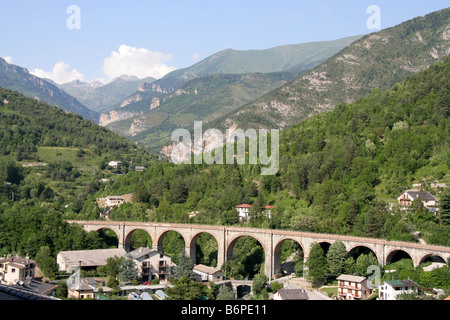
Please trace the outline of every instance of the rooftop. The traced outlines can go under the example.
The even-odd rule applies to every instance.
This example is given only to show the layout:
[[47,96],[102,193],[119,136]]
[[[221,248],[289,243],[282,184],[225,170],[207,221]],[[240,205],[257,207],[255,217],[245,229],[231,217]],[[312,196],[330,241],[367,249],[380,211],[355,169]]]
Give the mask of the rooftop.
[[252,206],[249,204],[239,204],[241,205],[237,205],[234,207],[239,208],[249,208]]
[[200,264],[195,266],[194,267],[194,271],[197,271],[208,274],[213,274],[222,270],[218,269],[204,265]]
[[0,285],[0,300],[59,300],[59,299],[41,294],[32,292],[17,288],[12,288],[14,287],[4,285]]
[[307,294],[306,293],[303,289],[291,289],[283,288],[278,291],[278,292],[280,296],[283,300],[307,300],[308,298]]
[[[0,258],[0,264],[2,263],[6,263],[11,264],[11,263],[16,265],[16,267],[20,267],[35,263],[35,261],[28,258],[24,258],[17,255],[13,255],[15,256],[9,256]],[[18,265],[22,265],[23,266],[18,266]]]
[[122,257],[126,256],[126,250],[122,248],[115,249],[104,249],[88,250],[66,251],[62,251],[58,253],[63,259],[67,265],[78,266],[81,260],[81,267],[105,265],[107,263],[107,259],[115,256]]
[[416,283],[408,279],[409,280],[395,280],[385,281],[385,284],[388,284],[393,287],[419,287],[419,284]]
[[408,194],[409,194],[411,198],[415,199],[419,198],[420,200],[429,201],[436,200],[436,198],[427,191],[408,190],[404,192]]
[[337,280],[348,281],[360,283],[361,282],[365,279],[367,278],[363,277],[350,275],[342,274],[336,278]]

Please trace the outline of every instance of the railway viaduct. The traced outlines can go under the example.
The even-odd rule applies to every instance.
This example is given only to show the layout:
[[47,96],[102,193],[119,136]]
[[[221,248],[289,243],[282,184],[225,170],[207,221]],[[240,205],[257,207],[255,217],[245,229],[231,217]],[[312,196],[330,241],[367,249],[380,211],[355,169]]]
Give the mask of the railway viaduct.
[[294,240],[300,245],[303,251],[305,262],[309,255],[313,243],[330,244],[337,240],[343,241],[348,253],[354,252],[358,248],[365,248],[371,250],[378,260],[379,264],[383,266],[390,263],[394,255],[399,252],[408,255],[412,260],[415,267],[430,256],[439,257],[447,264],[450,260],[450,247],[397,241],[389,241],[381,239],[294,231],[225,226],[166,223],[111,221],[91,221],[71,220],[67,222],[80,224],[88,232],[103,229],[110,229],[117,235],[119,246],[129,251],[130,247],[130,239],[133,232],[137,230],[143,230],[148,233],[152,240],[153,248],[163,251],[163,239],[165,234],[170,231],[178,232],[184,240],[186,253],[195,264],[196,250],[196,241],[199,235],[203,233],[209,234],[217,240],[218,250],[217,266],[221,267],[224,262],[232,259],[234,245],[239,238],[245,236],[253,237],[262,245],[265,255],[265,273],[270,279],[281,273],[280,251],[282,243],[286,240]]

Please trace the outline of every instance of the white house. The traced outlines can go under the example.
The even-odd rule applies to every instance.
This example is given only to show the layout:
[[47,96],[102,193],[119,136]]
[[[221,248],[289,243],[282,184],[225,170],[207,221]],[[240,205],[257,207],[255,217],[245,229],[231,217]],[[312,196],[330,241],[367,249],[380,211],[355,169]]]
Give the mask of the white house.
[[171,260],[171,257],[154,249],[140,247],[140,248],[130,252],[129,254],[134,261],[138,269],[139,274],[142,278],[143,281],[151,281],[154,279],[159,279],[161,283],[166,281],[172,270],[175,265]]
[[123,163],[120,161],[111,161],[107,164],[111,167],[116,168],[122,168]]
[[211,267],[200,264],[195,266],[194,265],[193,272],[198,275],[200,281],[222,281],[223,279],[223,275],[222,270]]
[[0,283],[7,284],[14,284],[20,281],[25,281],[27,277],[35,277],[35,268],[36,264],[34,260],[32,260],[27,257],[24,258],[17,255],[0,258]]
[[[238,211],[239,220],[241,221],[241,222],[245,220],[248,221],[249,218],[250,208],[253,206],[249,204],[239,204],[241,205],[236,205],[235,207]],[[276,207],[272,206],[266,205],[263,210],[263,214],[267,216],[270,220],[271,216],[271,210],[275,208]]]
[[396,300],[398,295],[403,294],[417,294],[419,285],[416,283],[408,279],[409,280],[397,280],[385,281],[384,284],[379,287],[379,291],[378,300]]
[[398,197],[397,199],[400,205],[404,208],[410,207],[415,199],[417,199],[421,200],[425,208],[435,208],[437,207],[437,203],[436,198],[427,191],[409,190],[407,190]]
[[124,199],[122,197],[118,196],[107,196],[105,199],[105,205],[111,208],[114,207],[119,206],[124,203]]
[[264,207],[264,213],[270,220],[271,218],[271,210],[275,208],[276,207],[268,205]]
[[338,283],[338,300],[359,300],[367,298],[372,292],[368,285],[367,278],[363,277],[343,274],[337,277]]
[[239,218],[240,221],[247,220],[248,220],[249,215],[249,211],[251,207],[251,205],[249,204],[239,204],[241,205],[236,205],[235,208],[237,209]]

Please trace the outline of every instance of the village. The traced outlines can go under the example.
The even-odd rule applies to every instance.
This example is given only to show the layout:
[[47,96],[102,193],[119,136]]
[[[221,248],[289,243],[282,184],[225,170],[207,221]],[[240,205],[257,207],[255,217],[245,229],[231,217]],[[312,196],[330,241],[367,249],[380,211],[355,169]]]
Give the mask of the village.
[[[166,288],[172,286],[171,279],[177,265],[172,261],[172,257],[155,248],[140,247],[131,251],[119,247],[106,249],[67,251],[58,252],[57,261],[60,277],[55,280],[46,279],[41,275],[35,262],[27,256],[9,255],[0,259],[0,292],[7,292],[11,296],[47,299],[56,299],[58,288],[62,286],[68,290],[63,299],[93,299],[100,300],[117,299],[140,300],[167,300]],[[270,300],[362,300],[366,299],[389,300],[396,300],[398,296],[419,294],[422,289],[421,285],[409,279],[401,279],[386,281],[375,286],[367,277],[343,274],[336,278],[337,293],[331,296],[322,291],[312,290],[311,285],[306,282],[304,277],[297,277],[293,272],[284,272],[284,276],[269,280],[269,285],[275,288],[269,297]],[[209,285],[213,283],[217,286],[228,286],[232,291],[235,299],[251,299],[252,281],[237,281],[225,278],[223,270],[197,263],[192,269],[196,281]],[[403,210],[408,210],[415,202],[420,201],[425,209],[434,214],[439,212],[437,200],[432,194],[424,189],[424,183],[414,184],[412,189],[403,192],[392,206],[398,206]],[[115,259],[129,260],[137,273],[137,278],[132,281],[121,281],[111,285],[111,276],[82,276],[82,274],[95,274],[99,268],[105,268]],[[96,200],[97,204],[101,210],[101,218],[107,220],[111,210],[125,203],[132,203],[132,195],[110,195]],[[236,208],[240,222],[249,223],[251,204],[236,204]],[[262,214],[270,219],[274,206],[267,205],[262,208]],[[443,294],[443,290],[436,288],[427,293],[431,299]],[[119,169],[123,164],[119,161],[110,161],[108,166]],[[445,184],[434,182],[432,188],[446,188]],[[144,167],[136,166],[135,171],[145,171]],[[188,212],[190,218],[195,217],[197,212]],[[444,262],[433,267],[445,266]]]

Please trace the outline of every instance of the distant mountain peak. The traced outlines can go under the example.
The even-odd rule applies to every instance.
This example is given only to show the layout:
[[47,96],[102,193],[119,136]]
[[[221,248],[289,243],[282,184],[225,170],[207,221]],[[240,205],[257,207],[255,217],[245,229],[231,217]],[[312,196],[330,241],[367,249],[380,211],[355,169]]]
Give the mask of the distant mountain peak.
[[125,74],[121,75],[117,77],[110,81],[113,82],[119,80],[130,81],[135,82],[140,80],[139,78],[133,75],[128,75]]

